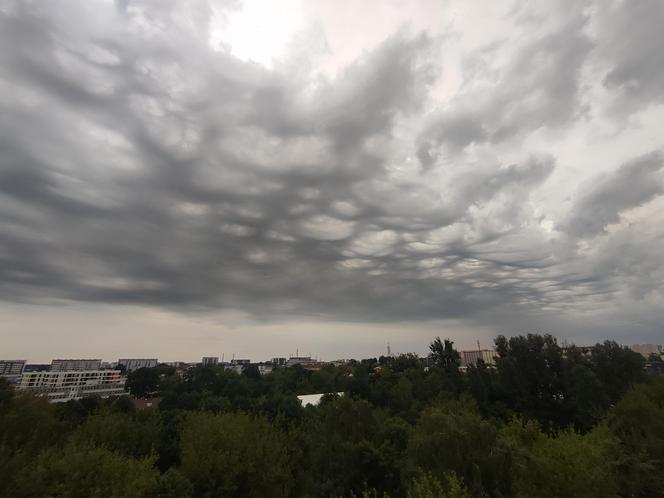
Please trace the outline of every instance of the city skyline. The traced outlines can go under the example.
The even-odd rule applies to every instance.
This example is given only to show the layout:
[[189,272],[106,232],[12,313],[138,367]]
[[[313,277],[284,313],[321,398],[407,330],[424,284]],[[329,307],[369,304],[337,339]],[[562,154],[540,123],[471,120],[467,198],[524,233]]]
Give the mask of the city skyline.
[[376,356],[389,342],[394,351],[423,353],[435,336],[451,338],[460,350],[490,344],[497,334],[549,333],[565,341],[586,345],[610,338],[624,344],[659,343],[664,335],[664,195],[664,52],[661,48],[664,3],[653,0],[638,2],[583,0],[484,2],[423,0],[375,2],[285,0],[279,3],[186,1],[26,2],[0,1],[0,344],[3,356],[45,361],[48,357],[160,357],[166,361],[236,353],[237,357],[266,358],[299,350],[326,358]]

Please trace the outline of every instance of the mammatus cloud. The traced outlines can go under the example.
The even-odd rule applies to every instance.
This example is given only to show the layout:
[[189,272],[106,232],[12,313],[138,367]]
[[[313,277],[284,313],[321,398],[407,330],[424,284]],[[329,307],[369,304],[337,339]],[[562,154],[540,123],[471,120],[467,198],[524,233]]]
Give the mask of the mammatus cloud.
[[[0,14],[0,299],[32,302],[50,300],[138,303],[177,309],[239,309],[266,319],[303,313],[335,320],[424,320],[438,318],[477,319],[549,313],[582,316],[586,312],[638,304],[657,316],[662,307],[661,291],[653,276],[662,274],[662,257],[653,248],[661,240],[662,214],[649,208],[662,194],[662,154],[652,149],[630,151],[628,160],[598,165],[597,179],[576,186],[572,165],[559,162],[556,148],[572,131],[606,117],[589,90],[593,85],[638,102],[633,112],[661,103],[662,89],[654,31],[637,27],[662,13],[655,1],[632,10],[623,5],[586,4],[583,8],[557,9],[554,23],[523,8],[513,11],[516,37],[495,34],[495,41],[463,51],[458,90],[444,95],[438,89],[449,73],[443,54],[450,38],[440,33],[397,31],[331,76],[312,67],[289,73],[287,63],[270,68],[239,59],[208,43],[212,11],[206,3],[128,2],[113,4],[4,2]],[[591,80],[589,67],[608,67],[604,80]],[[550,147],[534,141],[535,136],[550,136]],[[621,44],[612,25],[630,41]],[[629,220],[623,214],[638,209]]]

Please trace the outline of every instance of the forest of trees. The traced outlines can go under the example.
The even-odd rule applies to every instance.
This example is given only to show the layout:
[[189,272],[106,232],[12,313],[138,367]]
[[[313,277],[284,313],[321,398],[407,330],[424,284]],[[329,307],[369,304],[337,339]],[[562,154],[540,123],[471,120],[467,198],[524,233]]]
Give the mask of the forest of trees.
[[[644,373],[643,357],[611,341],[596,345],[590,355],[561,349],[551,335],[529,335],[495,339],[497,358],[495,369],[482,364],[460,373],[459,357],[451,341],[436,339],[431,345],[432,366],[425,368],[416,354],[368,359],[311,371],[296,367],[278,369],[263,377],[252,367],[240,374],[217,367],[194,367],[181,376],[167,366],[130,373],[127,386],[136,395],[159,391],[162,401],[159,408],[136,411],[130,397],[105,400],[91,398],[60,404],[48,404],[45,399],[15,392],[5,383],[0,383],[0,496],[25,497],[372,497],[438,498],[443,497],[664,497],[664,377]],[[326,395],[318,406],[301,407],[296,394],[344,392],[344,396]]]

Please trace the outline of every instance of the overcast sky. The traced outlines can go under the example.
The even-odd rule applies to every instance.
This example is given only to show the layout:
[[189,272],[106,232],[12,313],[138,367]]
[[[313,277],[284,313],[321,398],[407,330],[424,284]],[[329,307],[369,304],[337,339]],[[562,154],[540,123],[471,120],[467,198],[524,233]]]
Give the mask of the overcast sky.
[[548,332],[579,345],[611,337],[623,343],[664,342],[664,3],[660,0],[387,1],[311,0],[205,2],[177,0],[59,1],[0,1],[0,356],[42,361],[59,356],[156,356],[165,360],[234,355],[261,359],[300,351],[328,359],[383,354],[388,340],[394,351],[424,352],[434,336],[451,337],[460,348],[489,344],[497,333]]

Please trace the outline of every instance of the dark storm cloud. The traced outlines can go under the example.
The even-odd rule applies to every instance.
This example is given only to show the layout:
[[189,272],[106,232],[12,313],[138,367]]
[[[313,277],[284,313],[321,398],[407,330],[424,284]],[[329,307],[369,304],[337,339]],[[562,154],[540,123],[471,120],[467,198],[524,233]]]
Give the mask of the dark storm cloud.
[[[570,210],[548,230],[536,197],[560,168],[553,154],[526,150],[506,160],[493,153],[471,161],[463,151],[472,143],[498,146],[523,139],[541,127],[564,129],[586,112],[578,76],[594,44],[586,33],[587,17],[575,12],[553,31],[535,35],[498,69],[500,76],[490,92],[467,90],[422,122],[432,105],[429,91],[442,72],[434,36],[395,34],[340,71],[336,78],[308,78],[263,67],[211,49],[207,38],[208,8],[172,2],[126,2],[113,6],[73,2],[66,10],[52,2],[33,4],[15,2],[0,10],[0,298],[27,301],[50,299],[157,305],[175,309],[238,309],[263,317],[304,313],[340,319],[378,320],[472,317],[491,309],[534,309],[587,303],[623,289],[619,278],[605,271],[615,259],[623,269],[630,264],[621,251],[630,239],[622,232],[604,242],[600,260],[584,254],[574,245],[579,238],[603,233],[608,224],[619,222],[622,211],[654,199],[661,191],[661,154],[637,158],[576,193]],[[628,285],[634,295],[653,291],[654,279]],[[636,231],[630,240],[654,240],[658,235]],[[481,51],[471,56],[490,59],[491,52]],[[422,130],[420,135],[404,133],[404,128]],[[637,253],[658,263],[656,255]]]

